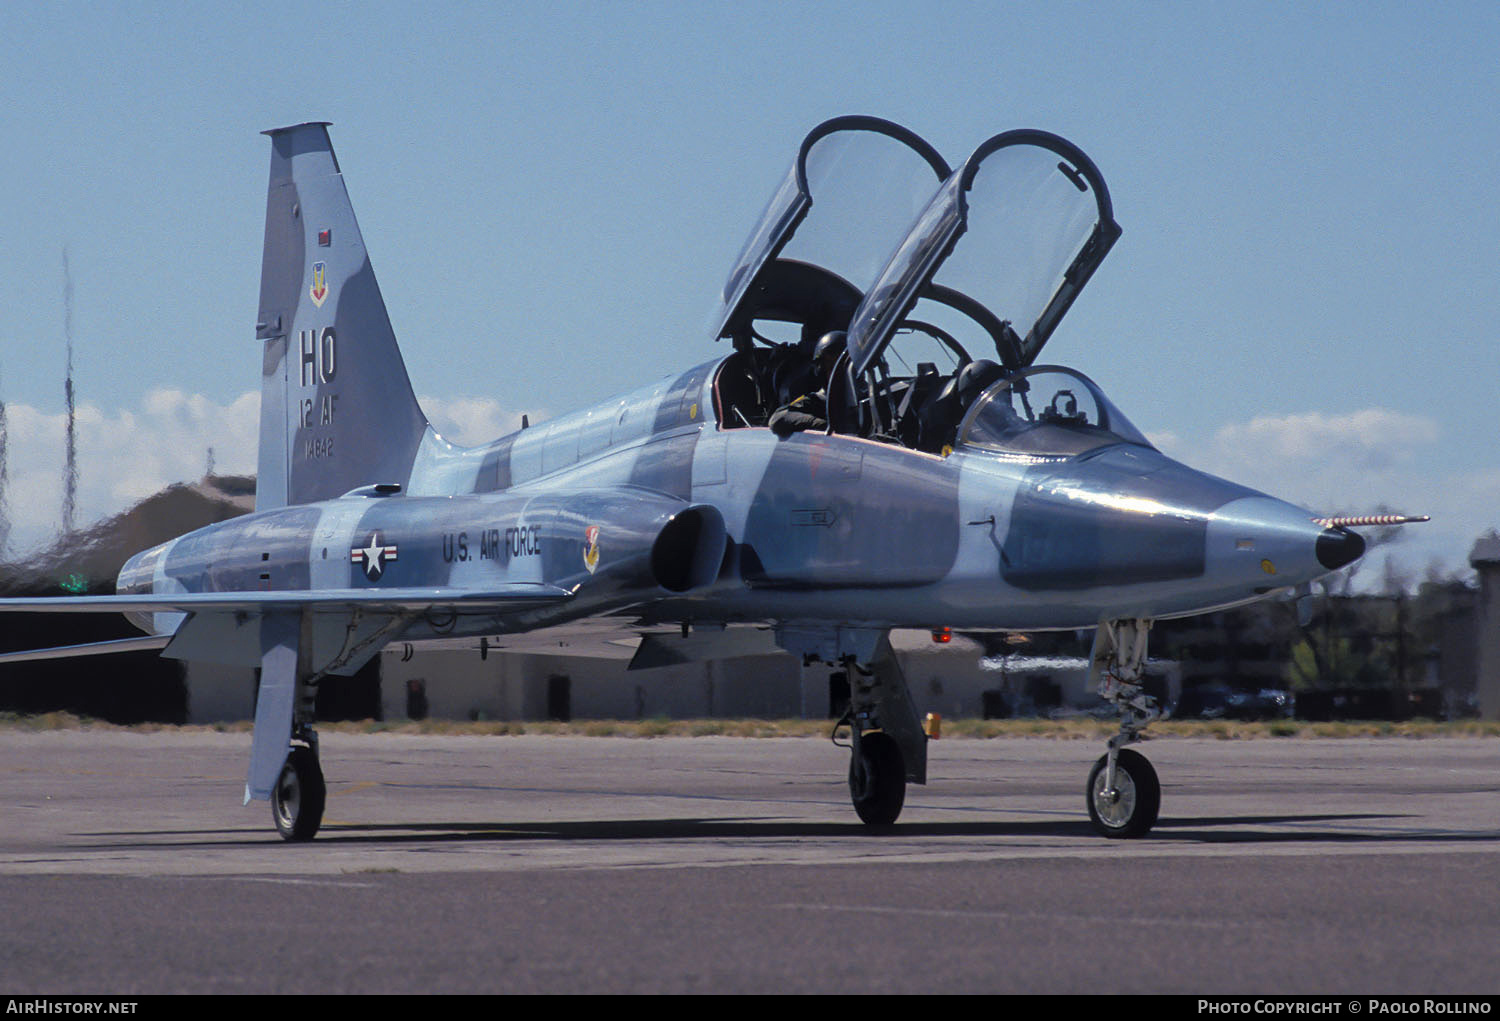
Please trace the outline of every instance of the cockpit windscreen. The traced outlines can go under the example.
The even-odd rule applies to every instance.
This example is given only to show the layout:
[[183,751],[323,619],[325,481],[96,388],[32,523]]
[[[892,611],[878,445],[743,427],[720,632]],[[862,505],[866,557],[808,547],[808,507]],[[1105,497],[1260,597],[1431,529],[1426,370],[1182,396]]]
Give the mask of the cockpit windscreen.
[[1122,443],[1152,446],[1090,379],[1071,369],[1040,365],[994,384],[976,400],[959,431],[959,446],[1019,455],[1067,457],[1081,454],[1100,447]]

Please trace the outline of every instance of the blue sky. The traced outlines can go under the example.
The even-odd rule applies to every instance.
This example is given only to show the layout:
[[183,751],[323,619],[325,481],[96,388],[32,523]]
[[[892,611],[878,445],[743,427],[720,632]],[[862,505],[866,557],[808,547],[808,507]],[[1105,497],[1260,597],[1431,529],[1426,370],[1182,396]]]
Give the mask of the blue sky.
[[268,146],[260,129],[325,118],[417,390],[461,440],[479,441],[520,414],[556,414],[718,354],[703,320],[751,224],[808,128],[837,113],[875,113],[914,128],[956,164],[985,137],[1016,126],[1048,128],[1091,154],[1110,186],[1124,235],[1049,345],[1045,358],[1083,369],[1169,454],[1320,510],[1367,510],[1378,502],[1436,517],[1391,549],[1401,571],[1419,576],[1432,559],[1456,571],[1479,531],[1500,525],[1497,438],[1500,208],[1492,182],[1500,157],[1500,8],[1493,4],[958,3],[923,3],[9,4],[0,9],[0,60],[8,83],[0,174],[0,395],[8,404],[15,541],[53,518],[63,356],[62,247],[70,252],[78,400],[93,413],[81,434],[86,514],[106,513],[162,482],[199,475],[210,443],[222,469],[247,468],[244,395],[257,385],[256,308]]

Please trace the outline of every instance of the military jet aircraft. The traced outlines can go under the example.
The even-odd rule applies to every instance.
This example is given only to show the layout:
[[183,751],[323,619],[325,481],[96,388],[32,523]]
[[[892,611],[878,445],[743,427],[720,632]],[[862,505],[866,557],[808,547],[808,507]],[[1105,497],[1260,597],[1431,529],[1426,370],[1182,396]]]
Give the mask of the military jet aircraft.
[[1161,786],[1147,759],[1126,748],[1161,711],[1141,683],[1151,621],[1233,606],[1291,589],[1359,558],[1366,544],[1346,525],[1164,457],[1085,374],[1035,359],[1120,234],[1100,171],[1074,144],[1039,130],[1008,131],[984,142],[956,170],[912,131],[873,117],[837,117],[809,133],[734,265],[707,341],[730,340],[729,353],[597,405],[468,449],[435,433],[415,400],[324,122],[273,129],[259,314],[262,386],[256,510],[137,554],[122,567],[114,596],[5,601],[0,610],[123,611],[147,637],[32,654],[63,655],[152,646],[166,656],[261,668],[245,800],[269,799],[282,837],[308,840],[318,831],[326,798],[312,706],[321,677],[352,674],[392,640],[515,634],[590,617],[692,630],[704,657],[736,626],[768,627],[782,650],[847,671],[851,801],[866,824],[895,822],[909,782],[926,783],[926,740],[887,635],[894,628],[1027,631],[1096,628],[1095,679],[1123,720],[1086,782],[1087,812],[1105,837],[1142,836],[1158,816]]

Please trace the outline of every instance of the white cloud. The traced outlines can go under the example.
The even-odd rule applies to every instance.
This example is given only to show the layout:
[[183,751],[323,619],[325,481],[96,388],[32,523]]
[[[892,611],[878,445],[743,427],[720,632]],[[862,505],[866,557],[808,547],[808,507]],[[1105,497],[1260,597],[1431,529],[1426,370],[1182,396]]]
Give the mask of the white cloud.
[[[138,408],[107,412],[90,403],[78,407],[75,417],[77,472],[75,526],[82,527],[122,510],[169,484],[202,478],[211,446],[218,474],[250,474],[256,470],[259,394],[251,391],[226,404],[177,390],[159,389],[146,394]],[[46,414],[28,404],[7,405],[7,489],[2,498],[11,524],[10,553],[21,553],[50,541],[61,530],[64,481],[66,418],[62,413]]]
[[1500,522],[1500,468],[1473,472],[1454,471],[1440,455],[1441,431],[1433,418],[1381,408],[1368,408],[1341,416],[1314,412],[1258,416],[1247,422],[1226,424],[1205,440],[1196,441],[1171,432],[1149,437],[1167,454],[1191,466],[1252,487],[1322,513],[1371,513],[1383,507],[1397,512],[1432,515],[1432,522],[1404,527],[1393,545],[1374,550],[1362,574],[1378,581],[1385,557],[1394,558],[1398,572],[1418,579],[1434,561],[1445,571],[1467,571],[1467,556],[1475,538]]
[[[424,397],[418,400],[436,431],[446,439],[461,446],[472,446],[486,443],[520,428],[521,413],[505,409],[496,400],[485,398],[464,398],[444,399]],[[544,413],[530,412],[529,417],[531,424],[537,424],[546,418]]]
[[1422,475],[1424,456],[1439,439],[1439,428],[1431,418],[1373,407],[1341,416],[1314,412],[1258,416],[1247,422],[1223,425],[1206,441],[1196,442],[1168,432],[1152,438],[1168,454],[1192,466],[1331,513],[1356,506],[1392,505],[1427,495],[1414,481]]
[[1416,452],[1437,440],[1439,429],[1432,419],[1375,407],[1336,417],[1314,412],[1281,416],[1259,416],[1242,425],[1229,425],[1219,429],[1214,441],[1222,451],[1245,452],[1282,461],[1336,462],[1365,471],[1380,471],[1410,460]]
[[[1258,416],[1245,423],[1231,423],[1218,428],[1212,440],[1213,447],[1222,453],[1231,454],[1254,448],[1260,456],[1327,461],[1340,458],[1356,461],[1366,466],[1388,463],[1397,458],[1406,458],[1419,449],[1436,441],[1439,434],[1437,423],[1428,417],[1380,408],[1368,408],[1344,415],[1329,415],[1313,412]],[[1162,435],[1176,443],[1181,439],[1171,433]]]
[[[78,471],[75,526],[82,529],[174,483],[197,480],[205,474],[210,446],[218,474],[254,474],[257,462],[259,393],[252,390],[223,405],[205,396],[172,389],[154,389],[136,407],[107,411],[89,403],[78,407],[75,418]],[[0,499],[11,525],[6,552],[17,556],[52,541],[61,532],[66,421],[63,413],[49,414],[21,402],[6,406],[8,484]],[[494,400],[476,398],[426,399],[422,403],[439,432],[457,444],[472,445],[490,441],[519,427],[521,414],[505,410]]]

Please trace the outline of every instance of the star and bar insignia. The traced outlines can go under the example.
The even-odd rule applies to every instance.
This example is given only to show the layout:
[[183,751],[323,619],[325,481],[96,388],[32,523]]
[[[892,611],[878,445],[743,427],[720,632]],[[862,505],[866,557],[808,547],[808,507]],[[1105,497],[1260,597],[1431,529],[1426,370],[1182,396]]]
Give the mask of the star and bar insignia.
[[352,547],[351,552],[351,563],[362,563],[368,579],[376,582],[382,575],[386,562],[398,559],[398,548],[396,544],[382,544],[380,532],[372,532],[368,545]]

